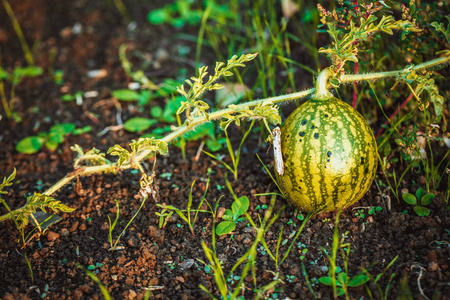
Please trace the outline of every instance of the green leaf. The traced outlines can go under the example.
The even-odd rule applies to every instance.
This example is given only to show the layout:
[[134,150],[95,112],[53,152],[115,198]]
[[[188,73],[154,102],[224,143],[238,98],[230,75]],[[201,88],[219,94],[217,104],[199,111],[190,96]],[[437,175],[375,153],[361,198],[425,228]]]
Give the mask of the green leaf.
[[208,136],[213,138],[215,137],[214,130],[214,123],[210,122],[208,122],[202,124],[198,126],[193,130],[189,131],[185,134],[184,133],[184,138],[189,141],[194,141],[203,138],[204,136]]
[[149,128],[157,122],[156,120],[145,118],[140,117],[136,117],[128,120],[124,123],[124,128],[128,131],[132,132],[136,132],[143,131]]
[[79,135],[92,131],[92,126],[87,125],[89,126],[85,126],[82,128],[78,128],[74,130],[73,134],[75,135]]
[[239,216],[243,214],[248,210],[249,206],[249,201],[248,197],[244,196],[242,196],[235,200],[232,205],[233,219],[235,219],[236,220]]
[[54,151],[57,149],[60,143],[50,140],[47,140],[45,143],[45,145],[49,150]]
[[167,9],[161,8],[163,9],[156,9],[149,12],[147,16],[147,20],[152,24],[156,25],[160,25],[164,23],[169,21],[171,18],[169,11]]
[[137,92],[133,90],[125,89],[121,89],[119,90],[112,91],[114,92],[111,94],[119,100],[124,101],[132,101],[139,100],[139,99],[141,95]]
[[152,95],[151,91],[147,90],[142,90],[140,94],[139,95],[138,100],[138,104],[142,106],[149,103],[152,98]]
[[347,281],[347,275],[344,273],[339,273],[337,276],[337,285],[345,285]]
[[233,221],[233,214],[232,210],[228,209],[227,208],[223,216],[222,215],[222,219],[230,221]]
[[363,274],[358,274],[352,278],[348,284],[349,287],[356,287],[364,284],[370,280],[370,279],[367,275]]
[[220,235],[224,235],[229,233],[233,231],[235,229],[236,225],[236,223],[232,221],[224,221],[220,223],[219,223],[217,227],[216,228],[216,234],[220,236]]
[[409,193],[403,193],[402,196],[403,200],[407,203],[412,205],[416,205],[417,204],[417,200],[415,196]]
[[332,281],[331,277],[327,276],[328,277],[322,277],[318,279],[320,283],[321,282],[323,284],[330,286],[332,286]]
[[206,145],[208,149],[212,152],[216,152],[222,149],[222,144],[217,141],[219,140],[215,139],[207,139],[206,141]]
[[41,75],[43,72],[42,68],[41,68],[37,66],[29,66],[25,67],[19,67],[14,70],[14,76],[19,78],[24,77],[35,77]]
[[159,119],[161,116],[163,112],[162,108],[159,106],[153,106],[150,110],[150,115],[154,118]]
[[421,206],[416,206],[413,208],[417,215],[420,216],[428,216],[430,214],[430,210],[428,208]]
[[425,195],[421,198],[420,203],[420,205],[428,205],[433,201],[431,200],[437,197],[433,194],[433,193],[429,193]]
[[61,100],[67,102],[73,101],[75,100],[75,96],[74,96],[70,94],[65,94],[61,96]]
[[73,123],[60,123],[62,124],[57,124],[51,127],[49,131],[49,134],[53,133],[58,134],[64,136],[67,134],[72,133],[75,129],[75,124]]
[[17,151],[23,153],[27,154],[31,154],[35,153],[40,150],[45,140],[44,138],[35,136],[30,136],[21,140],[15,147]]
[[2,68],[1,67],[0,65],[0,79],[4,80],[8,79],[9,75],[9,73]]
[[422,188],[420,188],[416,191],[415,196],[416,194],[416,199],[419,200],[422,198],[425,193],[424,189]]

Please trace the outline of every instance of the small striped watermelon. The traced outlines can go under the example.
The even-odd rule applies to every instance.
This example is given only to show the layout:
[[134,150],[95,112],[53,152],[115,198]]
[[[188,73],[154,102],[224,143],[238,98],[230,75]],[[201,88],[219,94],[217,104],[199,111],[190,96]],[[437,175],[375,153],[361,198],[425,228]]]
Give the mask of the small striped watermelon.
[[371,129],[362,115],[346,103],[334,97],[323,100],[309,100],[299,107],[288,117],[281,130],[281,151],[284,164],[284,172],[275,171],[277,182],[288,201],[294,206],[306,212],[314,212],[329,211],[345,208],[356,202],[366,193],[374,179],[377,166],[377,145]]

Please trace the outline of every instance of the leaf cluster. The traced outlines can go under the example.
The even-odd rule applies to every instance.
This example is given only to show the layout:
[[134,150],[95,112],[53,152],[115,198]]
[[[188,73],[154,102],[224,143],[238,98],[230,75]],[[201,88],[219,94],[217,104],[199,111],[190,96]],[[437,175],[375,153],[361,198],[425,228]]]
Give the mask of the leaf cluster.
[[[185,90],[184,84],[177,89],[178,92],[185,97],[186,101],[182,101],[177,113],[179,115],[185,111],[186,111],[187,125],[193,117],[202,116],[207,120],[209,120],[209,115],[207,111],[209,109],[209,105],[204,101],[198,99],[205,91],[216,90],[223,88],[223,85],[215,83],[219,78],[232,76],[234,74],[230,71],[236,67],[244,67],[245,63],[255,58],[257,54],[253,53],[251,54],[244,54],[239,57],[236,55],[232,56],[226,63],[222,62],[217,62],[214,71],[214,75],[208,75],[208,67],[206,66],[199,68],[199,73],[198,77],[193,77],[185,81],[189,86],[189,90]],[[205,83],[204,81],[207,76],[209,76]]]
[[240,119],[262,119],[270,133],[270,129],[268,123],[275,125],[281,124],[281,118],[279,114],[278,105],[262,104],[252,109],[245,106],[229,105],[229,108],[233,109],[233,113],[227,113],[222,116],[222,121],[220,122],[220,126],[222,130],[226,130],[231,123],[235,122],[237,126],[240,126]]
[[32,154],[38,152],[44,146],[53,151],[57,149],[60,144],[64,142],[66,136],[70,134],[76,135],[80,135],[87,132],[91,131],[92,127],[90,126],[86,126],[82,128],[76,128],[75,123],[63,123],[52,126],[48,132],[43,131],[39,132],[37,136],[28,136],[19,141],[15,148],[19,152],[27,154]]
[[[429,106],[429,102],[433,103],[437,120],[439,120],[443,115],[444,98],[439,94],[439,90],[434,80],[435,79],[431,78],[432,73],[428,72],[424,74],[419,74],[413,70],[406,73],[400,74],[398,80],[403,81],[410,85],[414,84],[414,93],[419,103],[419,109],[423,111]],[[425,91],[428,96],[429,101],[423,101],[420,97]]]
[[117,163],[120,168],[125,162],[131,162],[132,157],[136,156],[145,150],[149,150],[150,153],[159,153],[165,156],[168,152],[168,144],[160,139],[151,138],[145,137],[147,138],[140,138],[137,140],[133,140],[130,144],[131,152],[124,148],[119,145],[116,145],[110,148],[107,153],[119,157]]
[[417,215],[422,216],[427,216],[430,214],[430,210],[424,206],[429,205],[436,196],[433,193],[429,193],[425,194],[424,188],[420,188],[416,191],[415,195],[408,193],[403,193],[402,196],[403,200],[407,203],[414,206],[413,210],[415,211]]
[[76,169],[81,165],[79,164],[83,162],[87,165],[100,165],[109,164],[110,162],[109,160],[105,158],[105,153],[100,152],[100,150],[95,148],[95,147],[85,152],[83,150],[78,144],[74,144],[76,145],[70,147],[70,149],[78,154],[74,162],[74,169]]
[[350,21],[348,28],[339,28],[336,23],[332,22],[327,23],[328,27],[328,32],[333,41],[330,48],[320,48],[319,52],[327,55],[332,60],[334,72],[338,74],[342,73],[345,63],[349,61],[358,62],[358,42],[366,41],[376,33],[380,31],[392,35],[394,30],[402,30],[408,32],[416,32],[420,30],[407,20],[400,20],[396,21],[392,16],[383,15],[380,21],[377,16],[371,14],[366,17],[368,18],[360,17],[358,24],[353,21]]
[[216,232],[219,236],[227,234],[231,232],[236,228],[236,224],[238,221],[240,216],[244,214],[249,208],[249,200],[247,196],[242,196],[235,199],[232,204],[231,209],[227,209],[222,217],[223,221],[216,226]]

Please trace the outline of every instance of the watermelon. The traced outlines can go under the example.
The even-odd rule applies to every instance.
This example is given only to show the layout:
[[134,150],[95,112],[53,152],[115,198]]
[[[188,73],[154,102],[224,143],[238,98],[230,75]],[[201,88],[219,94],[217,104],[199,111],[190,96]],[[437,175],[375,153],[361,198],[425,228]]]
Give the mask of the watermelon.
[[366,193],[374,179],[377,167],[377,147],[373,132],[362,115],[345,102],[334,97],[327,97],[327,99],[312,99],[297,108],[287,119],[281,129],[281,156],[284,162],[284,171],[275,171],[277,181],[280,188],[288,201],[297,208],[306,212],[318,212],[338,210],[348,207],[357,201]]

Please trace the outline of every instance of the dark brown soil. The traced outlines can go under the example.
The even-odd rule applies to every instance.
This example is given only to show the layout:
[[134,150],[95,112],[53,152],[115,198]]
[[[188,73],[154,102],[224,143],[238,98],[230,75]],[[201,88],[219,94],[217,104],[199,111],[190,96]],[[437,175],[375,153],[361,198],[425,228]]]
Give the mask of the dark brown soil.
[[[15,109],[22,117],[20,124],[6,119],[1,120],[0,177],[8,176],[16,168],[16,182],[4,197],[11,208],[17,208],[24,204],[26,197],[36,191],[42,191],[71,171],[75,155],[69,147],[77,143],[85,150],[95,147],[104,152],[115,143],[125,147],[136,135],[123,130],[111,131],[102,136],[97,135],[107,126],[116,125],[117,101],[110,96],[114,89],[125,88],[130,79],[125,75],[118,58],[118,47],[124,43],[153,58],[162,48],[168,52],[168,59],[161,62],[161,68],[149,70],[149,76],[157,82],[177,76],[177,70],[183,67],[194,73],[190,60],[180,61],[174,47],[175,43],[186,43],[195,50],[195,42],[178,39],[176,30],[169,26],[150,26],[145,19],[147,12],[158,5],[151,1],[143,1],[127,6],[138,27],[132,32],[111,1],[46,1],[10,1],[29,42],[38,40],[35,63],[47,71],[51,49],[58,49],[53,69],[64,69],[64,87],[71,93],[78,91],[99,91],[98,97],[85,99],[82,106],[60,100],[61,90],[46,73],[39,78],[25,81],[18,88]],[[60,190],[55,197],[76,210],[69,214],[61,214],[62,220],[51,227],[47,235],[28,244],[24,250],[18,240],[21,236],[11,220],[0,224],[0,299],[97,299],[103,297],[99,285],[93,281],[78,266],[96,265],[94,273],[115,299],[143,298],[148,288],[155,299],[209,299],[208,295],[199,288],[200,283],[219,298],[213,274],[200,261],[207,261],[201,245],[202,239],[211,247],[212,215],[201,212],[194,227],[195,236],[190,232],[187,224],[174,214],[164,229],[158,228],[159,218],[154,214],[162,210],[149,198],[121,240],[119,250],[111,251],[108,239],[108,215],[113,218],[116,212],[116,199],[120,206],[120,219],[113,236],[117,236],[140,206],[138,173],[127,171],[116,175],[98,175],[80,179]],[[338,230],[352,246],[347,270],[352,277],[365,269],[375,276],[381,273],[397,255],[397,260],[378,281],[381,291],[385,291],[391,277],[395,273],[387,294],[387,299],[394,299],[407,289],[400,286],[401,279],[405,279],[414,299],[449,299],[450,216],[445,207],[443,191],[438,191],[428,217],[418,217],[410,207],[392,197],[392,209],[387,208],[388,199],[380,197],[389,193],[388,188],[374,184],[362,200],[342,213]],[[328,261],[326,254],[330,252],[336,214],[329,213],[313,217],[308,223],[287,258],[277,271],[274,261],[259,247],[255,266],[257,289],[270,283],[277,272],[284,281],[266,293],[266,299],[313,299],[313,294],[308,290],[306,275],[318,299],[332,299],[332,289],[319,283],[318,278],[327,275]],[[198,205],[210,177],[210,185],[205,198],[214,206],[221,196],[220,207],[230,208],[233,199],[225,185],[226,168],[203,154],[195,160],[201,141],[188,143],[184,160],[179,148],[171,147],[168,156],[157,160],[156,174],[171,173],[169,177],[155,177],[159,188],[159,201],[185,210],[191,185],[195,179],[193,191],[194,206]],[[236,195],[250,198],[249,214],[256,222],[270,201],[269,196],[254,196],[260,193],[277,191],[276,186],[264,171],[255,154],[259,154],[266,165],[273,163],[267,144],[259,144],[260,136],[251,137],[245,144],[239,168],[239,180],[235,181],[228,175]],[[47,130],[57,122],[75,122],[79,128],[90,124],[94,130],[80,136],[71,136],[54,152],[44,149],[33,155],[19,154],[14,147],[21,138]],[[249,249],[257,232],[242,220],[232,234],[217,238],[217,254],[227,275],[235,262]],[[264,237],[273,252],[283,227],[280,255],[284,255],[301,223],[295,209],[288,206]],[[21,47],[2,7],[0,11],[0,37],[2,66],[8,68],[25,63]],[[364,287],[350,288],[349,292],[351,299],[370,299],[368,290],[374,299],[382,298],[373,280]],[[148,116],[148,107],[140,108],[133,104],[121,103],[121,118],[125,120],[134,116]],[[252,277],[248,274],[243,292],[245,299],[253,299],[255,288]],[[380,206],[382,210],[371,216],[366,208],[364,219],[357,215],[358,208]],[[105,69],[108,75],[103,78],[87,78],[87,70]],[[412,180],[419,182],[424,179],[419,176],[405,181],[403,187],[415,191]],[[35,281],[31,280],[24,254],[29,258]],[[278,197],[274,211],[278,211],[286,202]],[[77,23],[82,25],[81,33],[74,34],[72,28]],[[215,60],[212,54],[204,59],[204,63],[213,64]],[[237,145],[242,135],[237,129],[233,142]],[[344,268],[342,259],[338,256],[338,266]],[[376,181],[385,179],[380,171]],[[309,249],[302,259],[301,252],[304,248]],[[6,214],[6,208],[0,207],[1,214]],[[197,28],[186,28],[196,34]],[[237,283],[228,282],[230,289]],[[233,275],[242,274],[239,268]],[[307,274],[302,271],[303,262]]]

